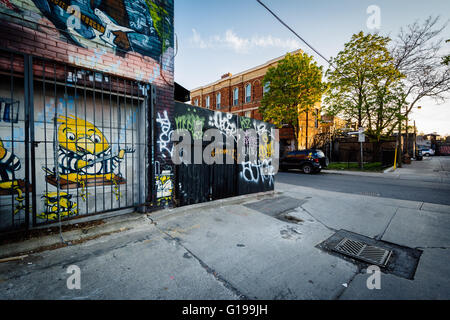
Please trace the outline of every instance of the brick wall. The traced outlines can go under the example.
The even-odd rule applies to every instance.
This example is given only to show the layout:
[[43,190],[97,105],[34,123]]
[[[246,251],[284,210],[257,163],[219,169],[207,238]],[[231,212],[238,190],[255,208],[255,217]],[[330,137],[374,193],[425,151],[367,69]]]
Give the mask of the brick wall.
[[[246,111],[252,113],[250,117],[258,120],[262,120],[262,117],[257,109],[261,105],[261,101],[263,97],[263,87],[262,83],[264,76],[257,76],[257,77],[233,84],[223,84],[217,88],[212,88],[212,90],[208,90],[208,93],[200,94],[198,92],[194,92],[191,99],[193,105],[197,98],[199,102],[199,106],[206,107],[206,97],[210,96],[210,110],[218,110],[225,112],[230,112],[241,116],[245,116]],[[251,102],[245,102],[245,89],[248,84],[251,84]],[[239,88],[239,94],[238,105],[234,105],[233,93],[235,88]],[[221,95],[221,106],[219,110],[216,106],[217,100],[217,95],[220,91]]]
[[[50,59],[62,63],[143,82],[154,86],[156,94],[153,98],[156,117],[167,117],[169,124],[173,124],[174,86],[173,28],[174,0],[104,0],[89,1],[61,0],[0,0],[0,46],[17,52]],[[150,181],[157,181],[162,174],[172,178],[173,166],[164,148],[155,148],[156,154],[151,164],[158,163],[158,172],[149,172]],[[155,121],[156,129],[154,133],[155,138],[159,139],[167,129]],[[156,202],[160,205],[171,205],[172,197],[166,196]],[[158,186],[149,186],[148,201],[154,200],[152,189],[156,190]],[[19,62],[13,65],[16,72],[23,72],[23,65]],[[0,68],[8,70],[10,61],[0,61]],[[148,140],[151,141],[150,130]]]

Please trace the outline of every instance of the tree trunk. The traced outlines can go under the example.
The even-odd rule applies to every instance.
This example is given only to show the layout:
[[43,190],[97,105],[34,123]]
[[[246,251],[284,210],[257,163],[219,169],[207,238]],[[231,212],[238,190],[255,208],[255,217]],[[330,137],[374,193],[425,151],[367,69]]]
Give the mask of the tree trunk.
[[306,111],[306,138],[305,145],[307,150],[308,148],[308,129],[309,125],[308,121],[309,123],[308,111]]
[[372,161],[375,162],[380,162],[381,160],[381,142],[378,140],[373,143],[373,157]]

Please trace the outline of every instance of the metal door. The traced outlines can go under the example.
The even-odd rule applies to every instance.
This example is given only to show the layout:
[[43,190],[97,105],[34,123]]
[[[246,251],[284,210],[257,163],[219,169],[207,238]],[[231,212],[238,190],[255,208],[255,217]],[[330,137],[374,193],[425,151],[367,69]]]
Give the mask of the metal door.
[[[138,207],[147,193],[146,169],[147,153],[147,134],[146,109],[149,101],[147,85],[128,79],[35,57],[8,52],[3,55],[13,63],[8,66],[3,64],[1,69],[10,70],[1,76],[8,78],[10,85],[3,81],[1,87],[3,105],[10,105],[9,122],[0,122],[0,137],[3,141],[4,148],[12,158],[8,168],[3,168],[5,178],[4,189],[0,189],[1,213],[0,230],[32,226],[101,213]],[[8,205],[15,211],[8,213],[3,208]],[[5,217],[9,214],[11,223],[7,223]],[[20,68],[21,60],[24,67]]]

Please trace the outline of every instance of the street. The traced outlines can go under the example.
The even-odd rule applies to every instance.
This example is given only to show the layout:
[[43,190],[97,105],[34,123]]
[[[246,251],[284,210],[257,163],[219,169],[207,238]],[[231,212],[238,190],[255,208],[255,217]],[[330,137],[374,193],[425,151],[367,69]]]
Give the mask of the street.
[[[450,299],[450,255],[450,207],[445,195],[449,190],[449,184],[444,182],[421,182],[422,176],[411,173],[420,165],[428,174],[428,180],[441,179],[447,171],[436,172],[431,168],[439,163],[448,164],[448,159],[435,158],[403,168],[392,174],[379,174],[380,178],[327,173],[310,176],[294,172],[280,174],[277,178],[276,193],[220,202],[205,206],[176,209],[149,216],[136,214],[135,223],[116,233],[96,238],[82,243],[57,249],[33,253],[21,260],[0,263],[0,299],[191,299],[196,300],[227,299],[267,299],[271,300],[328,299]],[[371,290],[368,285],[367,265],[326,251],[321,244],[336,234],[340,229],[379,241],[380,245],[392,246],[418,253],[417,264],[407,266],[413,273],[409,276],[403,275],[405,269],[394,270],[392,266],[382,270],[379,289]],[[69,266],[77,266],[80,271],[80,289],[71,290],[67,285]],[[391,264],[397,264],[401,257],[395,253]],[[371,192],[381,194],[375,197]]]
[[[324,173],[310,175],[306,175],[297,170],[293,170],[288,172],[280,172],[276,177],[276,182],[308,187],[316,189],[340,192],[344,193],[368,195],[384,198],[388,198],[417,201],[439,204],[450,205],[450,157],[425,158],[423,161],[413,163],[414,170],[407,167],[401,169],[405,174],[404,179],[400,179],[397,175],[391,174],[386,174],[382,177],[376,177],[381,174],[372,174],[372,176],[330,174]],[[416,178],[413,180],[407,172],[414,174]],[[443,179],[447,183],[442,183]]]

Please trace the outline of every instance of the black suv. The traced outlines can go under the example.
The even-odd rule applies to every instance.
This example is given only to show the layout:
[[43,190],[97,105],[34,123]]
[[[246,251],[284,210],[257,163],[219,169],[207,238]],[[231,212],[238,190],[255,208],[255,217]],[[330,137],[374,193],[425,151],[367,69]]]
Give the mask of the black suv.
[[302,170],[305,174],[316,173],[320,172],[323,168],[327,167],[329,163],[328,159],[322,151],[317,149],[308,149],[304,150],[290,152],[285,156],[280,159],[280,168],[283,172],[283,170],[294,169],[298,169]]

